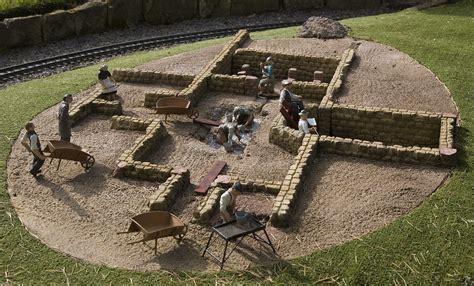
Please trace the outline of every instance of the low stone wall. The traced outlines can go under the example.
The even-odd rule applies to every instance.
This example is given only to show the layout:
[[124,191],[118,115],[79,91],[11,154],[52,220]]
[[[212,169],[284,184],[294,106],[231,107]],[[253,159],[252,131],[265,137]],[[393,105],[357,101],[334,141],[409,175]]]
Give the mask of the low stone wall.
[[441,119],[440,136],[439,143],[439,147],[440,149],[445,148],[454,148],[454,141],[456,126],[456,116],[454,115],[444,115]]
[[326,98],[330,101],[334,101],[335,96],[342,86],[344,78],[345,78],[348,72],[355,55],[355,48],[351,47],[343,52],[341,59],[335,70],[334,74],[333,74],[327,89],[326,92]]
[[113,77],[116,81],[123,82],[137,83],[154,84],[162,84],[166,85],[184,87],[189,85],[193,80],[195,76],[187,74],[171,73],[162,72],[146,70],[130,69],[122,68],[120,69],[115,69],[113,72]]
[[296,201],[299,192],[301,192],[303,188],[303,182],[310,165],[314,160],[317,153],[318,141],[318,135],[311,135],[309,134],[304,136],[301,147],[298,150],[298,154],[295,156],[294,161],[289,170],[282,184],[277,197],[274,203],[270,220],[274,225],[283,226],[287,226],[289,223],[292,209]]
[[269,137],[269,142],[278,146],[292,154],[297,154],[298,150],[302,143],[304,136],[304,134],[298,130],[293,129],[287,126],[284,119],[282,115],[278,115],[274,120],[274,123],[270,130]]
[[292,92],[295,94],[302,96],[303,99],[307,99],[312,100],[319,102],[322,100],[326,93],[327,87],[328,89],[328,83],[311,82],[293,81],[290,87]]
[[322,71],[323,73],[324,82],[329,82],[332,78],[335,71],[339,63],[339,59],[335,58],[329,58],[317,57],[309,55],[300,55],[269,52],[246,48],[242,48],[237,50],[233,56],[232,61],[232,73],[235,74],[241,70],[243,64],[247,64],[250,65],[250,74],[254,76],[261,77],[260,63],[265,61],[268,56],[272,56],[275,66],[274,74],[277,79],[284,79],[288,77],[288,70],[291,68],[297,68],[297,78],[294,80],[303,81],[314,81],[314,71]]
[[219,74],[213,74],[210,78],[208,83],[209,90],[214,91],[219,91],[252,96],[256,96],[258,92],[258,78],[251,76],[235,76]]
[[219,207],[220,197],[225,191],[225,189],[219,186],[215,186],[210,189],[207,194],[205,198],[198,208],[193,214],[193,222],[197,223],[206,224],[211,218],[214,213]]
[[207,64],[194,79],[190,85],[179,93],[178,96],[184,97],[191,101],[194,106],[199,100],[201,95],[208,91],[208,83],[212,74],[225,73],[230,66],[230,62],[232,61],[232,56],[237,49],[246,41],[251,38],[247,30],[240,30],[234,37],[233,39],[226,44],[219,54],[214,57],[214,59]]
[[441,114],[425,112],[418,112],[403,110],[395,110],[387,108],[358,107],[352,105],[334,104],[331,110],[331,135],[346,138],[352,138],[370,141],[379,141],[389,145],[416,146],[438,148],[439,144],[441,119]]
[[159,99],[168,97],[172,97],[177,96],[178,92],[176,90],[166,89],[162,89],[156,92],[149,92],[145,93],[145,97],[144,106],[149,108],[153,108],[156,107],[156,104]]
[[69,112],[73,127],[79,123],[79,122],[91,114],[96,113],[108,115],[118,115],[122,114],[122,106],[119,100],[112,101],[108,101],[101,98],[101,90],[97,88],[93,91],[91,95],[79,101],[73,105]]
[[364,141],[356,139],[326,136],[320,136],[319,143],[320,151],[336,154],[353,156],[358,157],[376,160],[407,163],[412,164],[435,165],[439,165],[442,163],[440,159],[440,151],[438,148],[418,147],[419,146],[404,147],[400,145],[386,145],[381,142]]
[[166,166],[154,164],[148,162],[144,162],[144,158],[157,146],[167,134],[165,128],[162,124],[161,120],[157,119],[153,119],[152,121],[145,120],[142,122],[136,122],[134,118],[118,116],[112,118],[111,128],[120,129],[126,128],[128,124],[140,131],[146,123],[148,125],[145,130],[145,134],[137,139],[131,147],[122,153],[117,162],[117,167],[115,171],[115,176],[119,177],[124,176],[139,179],[153,181],[164,181],[171,176],[172,168]]
[[111,117],[111,129],[122,130],[145,131],[148,127],[153,121],[153,119],[148,119],[140,118],[129,116],[116,116],[118,115]]
[[117,100],[111,101],[106,100],[102,99],[96,99],[92,101],[92,112],[107,115],[121,115],[122,113],[122,107],[121,102]]
[[175,171],[177,170],[173,170],[170,177],[166,181],[160,185],[158,189],[151,197],[149,201],[149,205],[150,211],[169,211],[173,205],[176,197],[178,193],[187,189],[190,183],[190,174],[189,170],[185,170],[178,172]]

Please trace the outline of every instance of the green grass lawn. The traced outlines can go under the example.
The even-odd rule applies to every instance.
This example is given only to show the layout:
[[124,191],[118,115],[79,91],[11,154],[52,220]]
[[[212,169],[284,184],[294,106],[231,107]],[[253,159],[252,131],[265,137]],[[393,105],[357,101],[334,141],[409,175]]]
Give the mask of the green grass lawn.
[[[461,163],[448,184],[412,213],[373,233],[340,246],[317,252],[312,255],[276,265],[256,268],[250,271],[237,273],[225,272],[212,274],[198,273],[173,273],[167,272],[139,273],[92,265],[58,253],[37,241],[22,227],[10,203],[6,188],[6,161],[11,148],[10,143],[24,123],[46,108],[58,102],[64,93],[81,91],[94,83],[97,66],[84,68],[14,86],[0,91],[0,171],[0,282],[35,283],[109,284],[206,283],[222,282],[263,283],[276,282],[288,284],[323,282],[335,282],[351,284],[399,284],[403,285],[438,284],[454,284],[465,276],[474,277],[474,176],[472,168],[474,161],[474,141],[471,134],[474,130],[474,35],[474,1],[466,0],[454,4],[423,11],[405,11],[393,14],[345,20],[344,23],[353,29],[353,36],[377,41],[397,48],[410,55],[429,68],[449,87],[461,111],[462,125],[458,140],[463,146],[460,153]],[[181,46],[166,50],[143,53],[111,61],[110,67],[130,67],[157,58],[222,42],[222,39]],[[253,34],[253,38],[284,37],[294,35],[296,27]]]

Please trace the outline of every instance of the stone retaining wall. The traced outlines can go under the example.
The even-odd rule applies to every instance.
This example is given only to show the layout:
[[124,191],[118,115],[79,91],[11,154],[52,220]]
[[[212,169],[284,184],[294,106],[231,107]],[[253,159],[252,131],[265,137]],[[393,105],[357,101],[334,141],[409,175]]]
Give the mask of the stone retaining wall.
[[293,81],[290,87],[292,92],[295,94],[302,96],[303,99],[307,99],[319,102],[322,100],[326,93],[327,87],[328,89],[328,83],[311,82]]
[[121,115],[122,113],[122,107],[121,102],[117,100],[111,101],[106,100],[102,99],[96,99],[92,101],[92,112],[107,115]]
[[235,74],[241,70],[243,64],[250,64],[250,75],[261,77],[260,63],[265,61],[268,56],[272,56],[275,66],[274,74],[277,79],[284,79],[288,78],[288,70],[291,68],[298,68],[296,81],[314,81],[314,71],[323,71],[324,82],[329,82],[332,78],[335,71],[339,63],[339,59],[335,58],[331,58],[317,57],[309,55],[301,55],[270,52],[246,48],[242,48],[237,50],[233,56],[232,61],[232,73]]
[[173,205],[176,197],[178,193],[183,191],[187,189],[190,183],[190,174],[189,169],[181,172],[177,172],[173,170],[170,177],[163,183],[159,186],[157,191],[150,197],[149,204],[150,211],[169,211]]
[[170,73],[154,71],[122,68],[120,69],[115,69],[113,72],[113,77],[116,81],[123,82],[137,83],[154,84],[162,84],[166,85],[184,87],[190,85],[194,78],[194,75],[175,73]]
[[317,153],[318,145],[318,135],[311,135],[309,134],[304,136],[301,147],[298,150],[298,154],[295,156],[294,161],[289,170],[282,184],[278,195],[275,199],[270,220],[274,225],[281,226],[287,226],[290,220],[292,209],[294,206],[299,192],[303,191],[303,182],[310,165],[314,160]]
[[256,96],[258,92],[258,78],[251,76],[235,76],[219,74],[213,74],[210,78],[208,83],[209,90],[214,91],[219,91],[252,96]]
[[153,119],[148,119],[140,118],[129,116],[116,116],[118,115],[111,117],[111,129],[122,130],[144,131],[148,128],[148,127],[153,121]]
[[[248,0],[180,0],[176,1],[162,0],[105,0],[101,1],[93,1],[67,11],[59,10],[48,14],[6,19],[0,23],[0,50],[21,46],[35,45],[40,43],[53,41],[84,34],[101,32],[108,28],[130,28],[142,21],[159,24],[169,24],[193,18],[198,18],[251,15],[282,10],[292,11],[321,8],[338,9],[352,9],[375,8],[383,6],[395,6],[401,3],[405,4],[408,0],[353,0],[349,1],[345,0]],[[427,0],[409,1],[414,5]]]
[[419,147],[419,146],[404,147],[400,145],[386,145],[381,142],[364,141],[357,139],[326,136],[321,136],[319,140],[319,147],[322,152],[359,157],[376,160],[407,163],[412,164],[435,165],[439,165],[443,162],[440,161],[440,150],[437,148]]
[[440,149],[445,148],[454,148],[454,141],[456,126],[456,116],[454,115],[444,115],[441,119],[440,136],[439,143],[439,147]]

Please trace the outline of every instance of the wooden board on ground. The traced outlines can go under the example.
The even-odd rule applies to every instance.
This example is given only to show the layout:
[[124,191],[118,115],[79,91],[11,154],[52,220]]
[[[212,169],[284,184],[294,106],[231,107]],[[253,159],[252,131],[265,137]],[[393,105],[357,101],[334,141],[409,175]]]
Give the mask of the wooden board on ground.
[[195,192],[201,194],[205,195],[207,192],[210,186],[224,168],[226,166],[226,162],[222,161],[215,161],[215,162],[210,170],[206,176],[201,180],[200,184],[195,190]]
[[222,123],[218,121],[214,121],[209,119],[199,118],[195,118],[197,119],[193,119],[193,123],[203,124],[206,125],[215,126],[217,127],[221,125]]

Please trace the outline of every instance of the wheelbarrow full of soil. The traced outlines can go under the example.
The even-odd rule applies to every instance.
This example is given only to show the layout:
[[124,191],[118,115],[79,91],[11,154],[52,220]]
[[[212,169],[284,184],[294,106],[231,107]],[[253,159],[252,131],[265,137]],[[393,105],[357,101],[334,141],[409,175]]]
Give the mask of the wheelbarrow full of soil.
[[140,240],[128,243],[128,245],[151,240],[155,240],[154,252],[157,253],[157,241],[159,238],[170,237],[174,237],[179,243],[187,233],[188,227],[175,215],[165,211],[150,211],[152,212],[143,213],[132,218],[128,231],[124,232],[120,232],[117,234],[123,234],[128,233],[139,232],[143,233],[143,238]]
[[48,157],[50,157],[52,162],[53,159],[59,159],[58,168],[58,171],[62,160],[67,160],[79,162],[83,168],[87,171],[94,165],[95,161],[94,157],[86,152],[79,146],[69,142],[56,140],[47,141],[47,144],[44,150],[45,153],[49,153]]
[[171,114],[182,115],[187,115],[190,119],[195,119],[199,117],[199,112],[196,108],[192,108],[190,101],[182,98],[174,97],[163,98],[158,100],[156,106],[156,114],[165,114],[165,123],[167,119],[167,116]]

